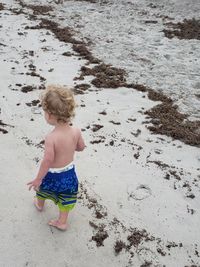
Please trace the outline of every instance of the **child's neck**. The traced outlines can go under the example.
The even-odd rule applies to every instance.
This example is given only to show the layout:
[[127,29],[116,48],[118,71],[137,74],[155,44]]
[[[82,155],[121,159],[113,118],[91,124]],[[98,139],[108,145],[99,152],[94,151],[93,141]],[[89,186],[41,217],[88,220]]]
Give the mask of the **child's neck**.
[[64,123],[60,122],[56,122],[54,125],[55,129],[66,128],[67,127],[68,128],[70,126],[68,122]]

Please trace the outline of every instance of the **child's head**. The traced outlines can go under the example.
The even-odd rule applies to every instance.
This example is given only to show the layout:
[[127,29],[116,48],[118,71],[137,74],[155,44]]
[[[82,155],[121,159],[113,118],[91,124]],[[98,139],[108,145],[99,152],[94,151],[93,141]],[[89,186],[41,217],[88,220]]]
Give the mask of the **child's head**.
[[63,86],[55,85],[48,85],[46,89],[42,95],[41,100],[42,107],[44,111],[51,115],[55,116],[57,120],[57,122],[66,123],[66,122],[70,122],[71,118],[76,114],[74,113],[75,107],[75,102],[74,97],[72,91],[68,88]]

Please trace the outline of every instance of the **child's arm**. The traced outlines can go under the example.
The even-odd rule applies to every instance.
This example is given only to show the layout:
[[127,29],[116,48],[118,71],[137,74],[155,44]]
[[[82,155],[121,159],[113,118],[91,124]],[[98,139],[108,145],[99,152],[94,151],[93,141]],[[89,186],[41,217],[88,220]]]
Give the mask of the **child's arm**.
[[29,189],[30,191],[33,187],[34,190],[38,190],[39,187],[42,182],[43,177],[44,178],[52,164],[54,160],[54,146],[53,141],[50,135],[45,138],[45,143],[44,156],[41,162],[38,173],[35,179],[27,184],[28,186],[29,184]]
[[83,151],[85,147],[85,145],[81,132],[79,128],[78,131],[78,139],[77,144],[76,151]]

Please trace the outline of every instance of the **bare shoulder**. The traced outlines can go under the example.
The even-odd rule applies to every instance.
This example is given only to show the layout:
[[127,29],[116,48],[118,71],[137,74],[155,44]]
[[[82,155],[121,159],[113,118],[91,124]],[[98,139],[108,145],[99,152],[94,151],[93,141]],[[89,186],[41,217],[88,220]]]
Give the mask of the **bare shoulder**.
[[74,134],[78,139],[81,135],[81,131],[80,128],[72,126],[73,127],[71,127]]
[[48,133],[45,137],[45,143],[53,143],[54,141],[54,137],[55,139],[54,135],[56,135],[52,132]]

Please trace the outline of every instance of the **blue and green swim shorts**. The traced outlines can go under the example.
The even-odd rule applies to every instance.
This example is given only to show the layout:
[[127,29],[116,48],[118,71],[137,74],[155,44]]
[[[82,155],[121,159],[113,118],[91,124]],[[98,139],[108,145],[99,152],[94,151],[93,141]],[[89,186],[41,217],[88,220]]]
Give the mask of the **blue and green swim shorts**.
[[37,198],[40,199],[44,200],[49,199],[53,201],[56,205],[58,205],[60,211],[69,211],[73,209],[77,201],[78,187],[78,179],[75,170],[74,164],[72,163],[71,163],[66,166],[62,168],[50,168],[48,172],[44,178],[43,179],[39,189],[36,194]]

